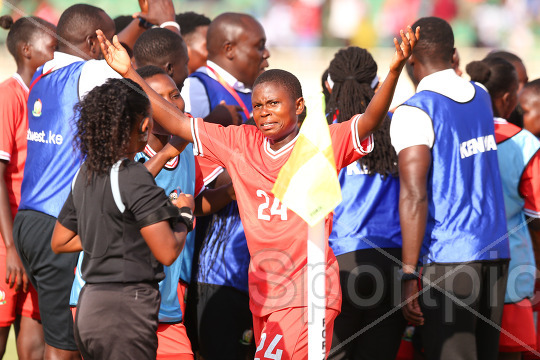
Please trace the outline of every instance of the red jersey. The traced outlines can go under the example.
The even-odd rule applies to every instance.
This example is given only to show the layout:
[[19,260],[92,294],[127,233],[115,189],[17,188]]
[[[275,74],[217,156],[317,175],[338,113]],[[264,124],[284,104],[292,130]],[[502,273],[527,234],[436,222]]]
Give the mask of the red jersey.
[[[540,218],[540,151],[539,149],[529,161],[522,174],[519,183],[519,193],[524,199],[524,212],[527,216],[535,218]],[[499,144],[523,131],[521,128],[504,120],[495,119],[495,135],[497,144]]]
[[[194,153],[210,160],[227,169],[232,179],[251,258],[249,277],[250,307],[254,316],[264,316],[280,309],[307,306],[307,237],[308,225],[295,213],[287,209],[271,192],[280,170],[289,158],[296,139],[277,151],[271,150],[269,141],[255,126],[247,125],[223,127],[219,125],[207,123],[200,119],[192,119],[192,131],[194,139]],[[337,171],[370,152],[373,146],[371,136],[361,141],[358,137],[356,127],[360,116],[356,115],[350,121],[330,126]],[[341,305],[341,296],[338,265],[335,256],[326,242],[327,307],[340,311]],[[326,220],[326,239],[328,239],[332,220],[330,215]]]
[[[27,107],[27,102],[29,91],[19,74],[15,74],[9,79],[0,84],[0,120],[0,160],[8,162],[4,178],[8,191],[12,217],[14,218],[17,211],[21,196],[21,188],[27,149],[27,141],[26,139],[28,126]],[[5,251],[3,239],[0,243],[0,251]]]

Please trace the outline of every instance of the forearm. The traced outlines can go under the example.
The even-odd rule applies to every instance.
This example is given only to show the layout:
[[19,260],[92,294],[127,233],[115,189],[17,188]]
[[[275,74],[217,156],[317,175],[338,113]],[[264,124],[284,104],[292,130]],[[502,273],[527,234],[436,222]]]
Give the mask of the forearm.
[[427,193],[410,193],[406,191],[401,191],[399,203],[399,212],[402,235],[402,260],[404,272],[410,273],[416,271],[420,252],[424,237],[427,220],[428,208]]
[[220,210],[234,200],[235,195],[234,190],[231,184],[227,184],[215,189],[207,189],[202,192],[199,196],[195,198],[195,207],[194,216],[202,216],[212,214]]
[[56,223],[51,240],[51,248],[53,252],[57,254],[61,253],[78,252],[83,250],[81,240],[78,234],[62,225],[58,220]]
[[13,239],[13,221],[11,213],[11,209],[9,199],[8,190],[3,175],[0,181],[0,233],[4,242],[6,249],[10,249],[14,246]]
[[53,248],[53,252],[57,254],[62,253],[70,253],[83,251],[81,240],[79,236],[80,235],[77,235],[68,241],[62,244],[58,244]]
[[134,81],[141,86],[150,99],[153,113],[153,119],[159,123],[164,129],[170,133],[179,137],[188,142],[193,142],[191,130],[190,118],[187,116],[175,106],[170,103],[157,93],[147,84],[145,80],[140,77],[133,67],[130,67],[124,77]]
[[361,139],[369,135],[377,129],[387,115],[397,84],[399,77],[400,71],[393,71],[391,70],[379,89],[374,96],[366,109],[364,114],[358,123],[358,134],[360,139]]
[[[144,164],[147,169],[155,178],[163,168],[168,161],[175,156],[177,156],[186,147],[188,143],[184,142],[181,148],[179,149],[167,143],[164,148],[153,156],[150,160],[146,161]],[[177,154],[174,155],[169,152],[173,151]]]
[[54,253],[58,254],[63,253],[67,253],[78,252],[83,251],[81,240],[79,236],[80,235],[76,235],[69,239],[63,239],[63,241],[51,241],[51,247]]
[[119,34],[118,32],[118,37],[119,41],[130,47],[131,50],[133,50],[134,45],[139,36],[147,29],[142,28],[144,27],[139,26],[139,19],[133,19],[128,25],[127,27],[123,29]]

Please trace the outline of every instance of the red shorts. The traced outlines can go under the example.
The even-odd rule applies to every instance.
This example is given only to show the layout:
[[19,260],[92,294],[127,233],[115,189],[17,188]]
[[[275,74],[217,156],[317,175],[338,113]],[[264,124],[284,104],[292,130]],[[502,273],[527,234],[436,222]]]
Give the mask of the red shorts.
[[28,287],[28,292],[18,291],[20,292],[15,292],[14,288],[9,288],[9,285],[5,283],[6,273],[6,263],[5,254],[0,254],[0,327],[9,327],[14,322],[17,315],[20,315],[37,320],[41,320],[38,304],[38,299],[37,292],[30,283]]
[[182,314],[183,316],[183,322],[185,318],[185,314],[187,295],[187,289],[189,284],[185,283],[184,281],[180,280],[177,289],[178,297]]
[[512,336],[505,335],[503,331],[501,331],[499,347],[499,352],[523,352],[531,349],[536,349],[536,334],[531,303],[529,299],[525,299],[517,303],[504,305],[501,328]]
[[191,348],[191,344],[186,332],[186,328],[182,323],[170,324],[160,323],[157,332],[158,339],[157,360],[177,359],[182,360],[193,360],[194,356]]
[[[298,307],[296,308],[288,308],[276,311],[264,317],[253,317],[254,334],[257,347],[255,355],[255,360],[272,359],[280,358],[282,360],[294,360],[307,359],[308,355],[308,338],[307,307]],[[326,353],[327,357],[331,348],[331,344],[333,332],[334,321],[339,313],[337,310],[327,308],[325,320],[326,326]],[[277,357],[277,352],[281,353],[281,357]]]

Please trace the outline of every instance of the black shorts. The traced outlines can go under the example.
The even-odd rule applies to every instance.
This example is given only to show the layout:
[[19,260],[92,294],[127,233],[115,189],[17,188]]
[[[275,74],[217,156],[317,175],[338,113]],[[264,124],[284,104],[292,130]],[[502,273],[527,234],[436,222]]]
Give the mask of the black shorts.
[[342,306],[341,311],[334,323],[334,331],[329,359],[394,359],[398,351],[406,323],[399,305],[401,301],[401,284],[396,274],[401,264],[401,248],[380,248],[359,250],[336,256],[339,265],[342,294]]
[[503,260],[484,261],[456,264],[429,264],[423,268],[422,278],[423,294],[418,298],[425,321],[421,329],[421,337],[426,359],[449,359],[453,360],[468,359],[498,359],[500,331],[508,271],[508,259]]
[[57,349],[76,351],[77,347],[74,339],[73,326],[73,320],[69,305],[70,293],[74,278],[74,271],[78,257],[78,253],[56,254],[51,250],[51,239],[55,224],[57,219],[44,213],[28,210],[22,210],[17,213],[14,221],[13,232],[15,245],[30,281],[37,291],[40,314],[42,320],[45,342],[49,345]]
[[141,283],[127,284],[105,283],[103,284],[86,284],[81,291],[78,304],[75,322],[76,328],[75,335],[82,357],[86,360],[113,359],[118,360],[127,359],[147,360],[156,359],[158,343],[156,331],[158,327],[158,315],[160,303],[160,296],[157,284]]
[[201,283],[198,283],[198,301],[197,305],[199,354],[206,360],[223,360],[252,359],[255,352],[255,346],[253,338],[253,321],[249,306],[249,295],[231,287]]

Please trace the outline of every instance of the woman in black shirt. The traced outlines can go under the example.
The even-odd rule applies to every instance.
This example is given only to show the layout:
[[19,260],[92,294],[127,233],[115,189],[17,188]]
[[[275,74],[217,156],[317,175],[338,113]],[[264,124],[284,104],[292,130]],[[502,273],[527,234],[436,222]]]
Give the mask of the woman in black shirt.
[[158,283],[164,276],[162,265],[169,265],[179,256],[184,244],[186,235],[192,226],[193,198],[180,196],[173,206],[144,165],[133,161],[133,156],[144,148],[152,123],[150,103],[141,88],[135,82],[113,79],[88,93],[76,108],[81,115],[77,125],[76,144],[85,160],[72,184],[72,189],[60,214],[53,234],[51,246],[56,253],[64,252],[85,251],[81,271],[86,284],[81,292],[75,323],[75,335],[78,346],[84,359],[155,359],[157,346],[156,332],[160,299]]

